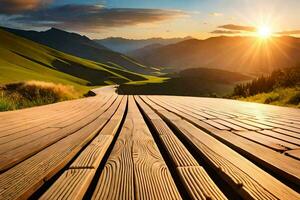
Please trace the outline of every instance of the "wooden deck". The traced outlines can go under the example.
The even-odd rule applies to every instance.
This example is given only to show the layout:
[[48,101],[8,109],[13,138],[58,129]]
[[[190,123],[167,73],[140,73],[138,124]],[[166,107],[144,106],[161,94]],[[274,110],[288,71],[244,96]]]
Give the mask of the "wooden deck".
[[127,199],[274,199],[300,200],[300,110],[221,99],[165,96],[121,96],[114,93],[111,87],[95,90],[98,96],[22,110],[0,113],[0,199],[6,200],[13,199]]

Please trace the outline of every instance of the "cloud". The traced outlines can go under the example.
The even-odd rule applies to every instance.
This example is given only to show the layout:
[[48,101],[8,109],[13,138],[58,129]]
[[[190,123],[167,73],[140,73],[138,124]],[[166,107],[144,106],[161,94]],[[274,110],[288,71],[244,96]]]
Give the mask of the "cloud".
[[45,6],[52,2],[52,0],[0,0],[0,14],[14,14],[23,13],[31,10],[35,10]]
[[277,32],[277,34],[282,35],[296,35],[300,34],[300,30],[288,30],[290,31],[285,31]]
[[61,6],[46,8],[27,13],[14,19],[17,22],[39,27],[49,27],[51,26],[59,28],[65,28],[73,30],[78,30],[83,31],[83,29],[90,31],[100,29],[98,28],[119,27],[149,23],[157,22],[172,19],[178,17],[187,16],[187,14],[182,11],[178,10],[150,9],[124,8],[107,8],[101,5],[86,5],[70,4]]
[[220,28],[228,30],[240,31],[255,32],[256,30],[256,28],[251,26],[245,26],[230,24],[226,24],[228,25],[224,25],[217,27]]
[[215,13],[210,13],[211,16],[218,17],[223,16],[223,13],[213,12]]
[[242,32],[240,31],[235,31],[221,30],[215,30],[209,33],[216,34],[239,34]]

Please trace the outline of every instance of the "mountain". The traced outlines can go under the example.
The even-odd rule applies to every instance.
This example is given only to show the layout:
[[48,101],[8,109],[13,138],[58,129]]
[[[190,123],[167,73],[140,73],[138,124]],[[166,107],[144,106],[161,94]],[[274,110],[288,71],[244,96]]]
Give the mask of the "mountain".
[[104,63],[108,65],[121,67],[124,69],[135,72],[139,73],[150,74],[157,72],[157,70],[153,69],[141,64],[125,55],[115,52],[92,40],[85,36],[82,36],[76,33],[72,33],[61,30],[54,28],[44,31],[39,32],[37,31],[27,31],[23,30],[13,29],[2,27],[5,30],[12,33],[36,42],[50,47],[63,52],[79,57],[95,61]]
[[191,37],[179,38],[172,38],[168,39],[160,38],[154,38],[137,40],[133,39],[127,39],[119,37],[109,37],[111,38],[93,40],[95,41],[99,44],[100,44],[108,48],[118,52],[125,53],[131,52],[149,45],[155,44],[166,45],[177,43],[186,40],[191,39]]
[[131,55],[135,57],[139,57],[145,55],[143,54],[147,54],[150,53],[156,49],[163,47],[164,45],[158,43],[155,43],[148,45],[138,49],[128,52],[127,53],[128,56],[132,56]]
[[77,90],[86,91],[89,87],[87,86],[94,86],[112,84],[120,84],[133,81],[146,81],[153,77],[136,73],[120,68],[107,65],[104,63],[96,62],[81,58],[61,52],[21,37],[0,29],[0,84],[24,81],[29,80],[36,80],[73,85]]
[[237,83],[242,83],[248,81],[253,78],[239,73],[222,70],[218,69],[196,68],[190,68],[177,73],[168,74],[169,78],[158,84],[157,83],[139,84],[123,84],[119,86],[120,91],[118,92],[125,94],[133,94],[156,95],[175,95],[198,96],[223,96],[228,95],[232,93],[233,89]]
[[230,84],[240,82],[253,79],[251,77],[240,73],[227,71],[218,69],[210,68],[191,68],[179,72],[177,77],[187,78],[185,79],[192,78],[197,78],[202,80],[213,81],[220,83]]
[[253,37],[216,37],[203,40],[192,39],[174,44],[156,48],[151,51],[148,49],[139,52],[135,54],[131,54],[134,58],[154,67],[161,66],[172,68],[174,70],[179,71],[188,68],[195,68],[199,67],[224,69],[225,70],[252,74],[256,74],[268,73],[276,69],[280,68],[296,66],[300,63],[300,38],[288,37],[275,37],[267,40],[263,40]]

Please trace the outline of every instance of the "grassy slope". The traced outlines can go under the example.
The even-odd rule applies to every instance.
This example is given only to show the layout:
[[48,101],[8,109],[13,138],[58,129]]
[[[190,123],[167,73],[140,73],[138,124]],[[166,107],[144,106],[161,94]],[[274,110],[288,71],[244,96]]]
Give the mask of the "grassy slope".
[[239,100],[247,101],[252,102],[268,104],[274,105],[283,106],[295,107],[300,108],[300,89],[299,87],[296,87],[292,88],[278,88],[271,92],[266,93],[262,93],[252,96],[244,98],[239,98]]
[[0,84],[23,81],[30,80],[38,80],[73,85],[75,89],[84,92],[88,90],[90,86],[95,86],[109,84],[119,84],[132,81],[147,81],[153,77],[131,72],[117,67],[108,66],[104,64],[80,58],[67,54],[63,53],[23,38],[14,35],[0,29]]
[[243,84],[239,84],[235,87],[234,91],[230,97],[236,99],[247,101],[253,101],[253,102],[269,104],[283,106],[289,106],[296,107],[300,108],[300,66],[296,67],[291,67],[280,70],[274,71],[270,74],[253,79],[251,82],[247,82]]
[[101,45],[95,42],[84,36],[82,36],[76,33],[72,33],[57,29],[53,28],[46,31],[39,32],[35,31],[27,31],[23,30],[11,29],[3,27],[0,27],[4,30],[19,36],[52,48],[62,52],[93,61],[103,63],[108,65],[112,62],[122,66],[126,66],[127,70],[131,71],[150,75],[155,74],[160,71],[149,68],[151,67],[144,66],[138,63],[131,59],[127,59],[127,57],[117,52],[112,51]]
[[29,81],[23,82],[13,83],[5,85],[0,86],[0,111],[14,110],[17,109],[35,106],[53,103],[61,101],[74,99],[80,97],[81,94],[76,91],[72,86],[45,82],[39,81]]

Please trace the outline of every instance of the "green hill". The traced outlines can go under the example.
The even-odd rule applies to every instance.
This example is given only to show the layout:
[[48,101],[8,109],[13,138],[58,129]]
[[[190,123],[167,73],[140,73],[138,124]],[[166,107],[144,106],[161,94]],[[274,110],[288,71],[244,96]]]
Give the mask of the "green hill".
[[132,82],[120,85],[119,92],[125,94],[134,94],[157,95],[173,95],[196,96],[224,96],[230,94],[233,90],[234,86],[238,83],[240,83],[251,79],[251,77],[239,73],[216,69],[198,68],[190,68],[182,71],[178,73],[168,74],[168,78],[165,78],[163,82],[162,81],[158,82],[146,82],[144,81]]
[[54,28],[44,31],[30,31],[14,29],[3,27],[1,28],[6,31],[30,40],[38,43],[47,46],[65,53],[73,55],[82,58],[94,61],[103,63],[107,65],[114,66],[114,64],[120,65],[124,69],[134,72],[151,75],[155,74],[160,71],[155,69],[142,65],[122,54],[111,50],[85,36],[75,33],[69,32],[62,30]]
[[111,66],[101,63],[84,59],[67,54],[18,36],[0,29],[0,84],[30,80],[36,80],[73,85],[77,90],[84,91],[88,90],[90,86],[94,86],[110,84],[120,84],[132,81],[146,81],[152,79],[154,77],[131,72],[122,67]]
[[236,85],[232,94],[231,97],[242,100],[276,105],[287,106],[291,106],[300,108],[300,66],[296,67],[292,67],[274,71],[271,74],[258,77],[254,79],[250,82],[245,83]]

